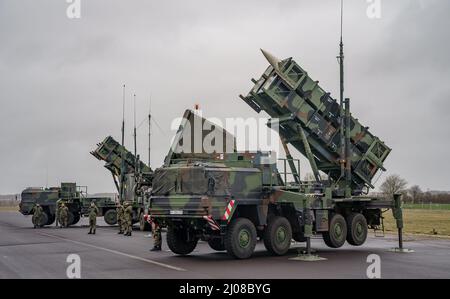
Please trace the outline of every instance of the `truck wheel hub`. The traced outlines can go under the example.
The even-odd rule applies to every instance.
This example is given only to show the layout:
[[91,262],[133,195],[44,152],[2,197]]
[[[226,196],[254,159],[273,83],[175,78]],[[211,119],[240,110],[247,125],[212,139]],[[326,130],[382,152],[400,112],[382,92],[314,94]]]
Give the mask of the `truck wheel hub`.
[[244,229],[242,229],[239,233],[239,243],[240,247],[245,248],[249,246],[250,242],[250,232],[248,230]]
[[341,224],[340,226],[339,224],[335,226],[335,234],[337,238],[340,238],[342,235],[342,229]]
[[276,232],[276,239],[278,243],[283,243],[286,239],[286,231],[284,227],[279,227]]

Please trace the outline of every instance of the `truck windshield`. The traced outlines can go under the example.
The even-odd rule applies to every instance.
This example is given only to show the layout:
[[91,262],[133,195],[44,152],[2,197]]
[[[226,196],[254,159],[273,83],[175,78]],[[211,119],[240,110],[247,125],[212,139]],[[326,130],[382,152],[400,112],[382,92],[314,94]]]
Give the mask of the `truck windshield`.
[[159,169],[155,171],[155,175],[153,181],[153,194],[158,195],[184,194],[188,195],[197,194],[206,194],[208,186],[208,181],[205,175],[204,167],[183,167],[181,168],[173,168]]

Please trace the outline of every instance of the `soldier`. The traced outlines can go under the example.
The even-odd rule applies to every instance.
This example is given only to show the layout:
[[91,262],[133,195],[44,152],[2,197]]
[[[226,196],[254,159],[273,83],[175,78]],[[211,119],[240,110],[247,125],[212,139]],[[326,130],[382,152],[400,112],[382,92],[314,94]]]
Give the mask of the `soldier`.
[[60,213],[60,225],[61,229],[63,226],[64,228],[68,227],[68,213],[69,211],[65,203],[63,203],[61,204]]
[[[154,242],[154,247],[149,251],[161,251],[161,246],[162,242],[161,237],[161,228],[158,223],[154,220],[151,222],[152,228],[152,234]],[[149,218],[150,220],[150,217]]]
[[37,203],[33,208],[32,211],[33,215],[32,218],[32,222],[34,226],[34,228],[41,227],[42,225],[42,220],[43,210],[39,203],[38,205]]
[[89,215],[88,213],[89,219],[89,223],[90,229],[88,234],[95,234],[96,232],[96,221],[99,211],[94,202],[91,202],[91,204],[89,210]]
[[57,228],[58,228],[60,220],[60,211],[62,200],[60,199],[59,198],[56,202],[55,213],[55,220],[56,218],[55,224]]
[[116,209],[117,215],[117,220],[119,228],[119,230],[118,234],[124,234],[125,219],[124,218],[124,209],[122,205],[118,201]]
[[132,218],[133,212],[132,205],[128,202],[126,202],[125,205],[124,216],[125,214],[125,227],[126,227],[124,235],[127,236],[131,236],[132,234]]

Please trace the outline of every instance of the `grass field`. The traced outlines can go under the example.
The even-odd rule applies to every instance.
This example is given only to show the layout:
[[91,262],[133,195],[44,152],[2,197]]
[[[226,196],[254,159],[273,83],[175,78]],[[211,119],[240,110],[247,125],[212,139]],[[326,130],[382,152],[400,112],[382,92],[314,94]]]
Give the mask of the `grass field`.
[[0,206],[0,211],[18,211],[19,209],[19,207],[17,206]]
[[414,209],[433,210],[449,210],[450,212],[450,204],[432,204],[426,203],[420,204],[422,203],[418,203],[416,204],[403,204],[403,208],[406,209]]
[[[437,235],[450,236],[450,210],[440,209],[442,210],[424,209],[403,209],[404,221],[404,232],[407,233],[418,234]],[[385,218],[384,221],[386,232],[395,232],[397,231],[394,218],[393,218],[391,210],[383,214]]]

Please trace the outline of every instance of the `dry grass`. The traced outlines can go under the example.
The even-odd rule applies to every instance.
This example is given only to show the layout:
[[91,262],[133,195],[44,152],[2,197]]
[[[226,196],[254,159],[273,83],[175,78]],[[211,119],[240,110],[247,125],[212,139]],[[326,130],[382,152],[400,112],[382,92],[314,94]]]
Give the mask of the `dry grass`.
[[[407,209],[403,209],[404,223],[404,229],[405,233],[450,236],[450,210],[427,210]],[[395,221],[390,210],[384,214],[385,217],[384,222],[386,231],[396,231]]]
[[19,211],[19,207],[17,206],[0,206],[0,211]]

